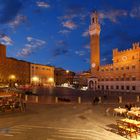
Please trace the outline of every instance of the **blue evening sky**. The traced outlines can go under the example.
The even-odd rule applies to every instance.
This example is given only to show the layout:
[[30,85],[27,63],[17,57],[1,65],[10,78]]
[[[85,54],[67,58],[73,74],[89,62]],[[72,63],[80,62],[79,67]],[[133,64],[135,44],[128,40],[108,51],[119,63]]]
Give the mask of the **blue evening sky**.
[[101,52],[101,64],[104,65],[112,62],[112,48],[119,48],[119,50],[123,50],[131,47],[133,42],[138,42],[140,38],[140,0],[0,0],[0,42],[7,46],[7,56],[32,62],[36,63],[52,65],[57,67],[61,67],[65,69],[71,70],[76,72],[90,69],[90,51],[89,47],[90,41],[89,37],[88,30],[90,23],[90,16],[92,11],[96,10],[99,15],[99,19],[101,26],[100,46]]

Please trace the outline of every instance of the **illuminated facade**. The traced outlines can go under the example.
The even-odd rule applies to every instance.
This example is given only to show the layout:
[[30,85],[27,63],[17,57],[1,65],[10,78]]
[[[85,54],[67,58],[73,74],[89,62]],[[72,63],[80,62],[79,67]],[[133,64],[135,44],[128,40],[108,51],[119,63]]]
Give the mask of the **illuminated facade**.
[[73,84],[73,81],[75,74],[74,72],[60,68],[55,68],[55,81],[56,85],[61,85],[66,83],[69,84]]
[[98,20],[98,16],[97,13],[94,13],[91,17],[91,25],[89,30],[91,41],[90,48],[91,46],[91,73],[92,77],[88,79],[88,83],[89,87],[90,88],[94,90],[116,91],[129,92],[140,92],[140,47],[139,43],[134,43],[130,49],[122,51],[117,50],[119,49],[114,49],[113,52],[113,64],[109,64],[104,66],[100,66],[98,62],[97,60],[98,57],[100,61],[100,54],[99,52],[100,48],[98,41],[99,41],[99,37],[100,27],[97,18]]
[[30,82],[30,63],[12,58],[6,58],[6,46],[2,45],[0,45],[0,83],[2,84],[6,84],[8,85],[14,83],[21,84],[19,85],[25,84],[29,84]]
[[53,86],[54,86],[54,67],[50,66],[43,65],[39,64],[35,64],[31,63],[30,66],[30,75],[31,73],[30,78],[31,76],[30,80],[32,84],[38,85]]
[[38,85],[48,85],[46,86],[54,85],[54,67],[52,67],[44,65],[37,64],[33,64],[29,62],[24,61],[15,59],[16,58],[6,58],[6,46],[0,44],[0,85],[5,85],[14,86],[16,82],[17,86],[18,85],[35,84],[34,83]]

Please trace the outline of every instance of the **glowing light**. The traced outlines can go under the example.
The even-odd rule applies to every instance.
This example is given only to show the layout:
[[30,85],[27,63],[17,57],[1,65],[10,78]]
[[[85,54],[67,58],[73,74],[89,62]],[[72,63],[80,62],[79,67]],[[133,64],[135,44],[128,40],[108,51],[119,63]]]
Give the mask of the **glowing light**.
[[17,78],[16,77],[15,75],[11,75],[10,74],[9,79],[13,80]]
[[38,82],[39,80],[40,79],[36,76],[32,77],[32,79],[33,82]]
[[51,76],[48,80],[48,82],[54,82],[54,80]]
[[66,73],[69,73],[69,70],[66,70]]

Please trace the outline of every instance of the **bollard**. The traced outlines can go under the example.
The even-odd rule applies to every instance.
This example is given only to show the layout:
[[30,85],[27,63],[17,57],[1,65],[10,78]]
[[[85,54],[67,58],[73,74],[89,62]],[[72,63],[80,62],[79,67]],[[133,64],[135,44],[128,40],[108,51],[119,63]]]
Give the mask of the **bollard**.
[[122,96],[119,96],[118,100],[119,98],[119,103],[122,103]]
[[28,95],[25,95],[25,101],[28,101]]
[[135,101],[139,102],[140,100],[139,96],[137,96],[137,100]]
[[78,97],[78,103],[81,104],[81,97]]
[[55,103],[58,103],[58,97],[55,97]]
[[36,96],[35,101],[37,104],[38,102],[38,96]]
[[102,103],[101,98],[100,96],[99,99],[99,103],[98,101],[99,104]]

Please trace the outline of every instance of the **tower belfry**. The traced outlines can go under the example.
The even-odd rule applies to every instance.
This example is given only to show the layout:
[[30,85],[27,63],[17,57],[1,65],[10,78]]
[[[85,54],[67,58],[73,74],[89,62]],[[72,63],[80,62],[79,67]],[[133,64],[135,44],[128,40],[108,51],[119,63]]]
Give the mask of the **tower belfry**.
[[91,63],[90,61],[91,67],[91,71],[92,75],[96,76],[96,72],[98,71],[100,64],[100,29],[101,31],[100,26],[98,19],[98,15],[97,12],[93,12],[95,13],[92,13],[91,18],[91,24],[89,28],[90,40],[90,44],[91,54],[90,59]]

